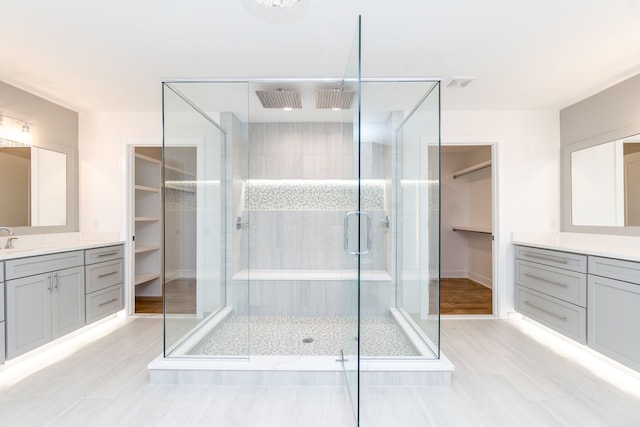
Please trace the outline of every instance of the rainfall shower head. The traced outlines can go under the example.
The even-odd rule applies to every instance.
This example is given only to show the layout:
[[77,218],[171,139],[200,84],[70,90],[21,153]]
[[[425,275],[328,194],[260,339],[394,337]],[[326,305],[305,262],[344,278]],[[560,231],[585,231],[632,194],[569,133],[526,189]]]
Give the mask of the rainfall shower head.
[[324,90],[318,90],[316,93],[316,109],[350,109],[356,92],[342,89],[337,87],[336,89]]
[[299,91],[278,89],[277,90],[265,91],[256,91],[256,94],[264,108],[291,109],[301,109],[302,105]]

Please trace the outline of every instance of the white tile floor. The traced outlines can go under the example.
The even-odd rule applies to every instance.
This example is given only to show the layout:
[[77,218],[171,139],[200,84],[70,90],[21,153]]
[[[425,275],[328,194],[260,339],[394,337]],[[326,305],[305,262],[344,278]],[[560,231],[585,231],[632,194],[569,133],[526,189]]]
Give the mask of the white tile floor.
[[[75,350],[70,356],[48,365],[52,357],[46,354],[29,376],[19,379],[24,362],[0,368],[0,426],[150,426],[279,427],[353,427],[351,411],[342,388],[329,386],[211,386],[149,385],[146,364],[161,352],[161,319],[127,319],[111,333]],[[640,381],[637,375],[621,375],[626,383],[616,386],[607,381],[620,373],[597,363],[591,367],[583,365],[572,351],[556,346],[560,352],[545,346],[523,332],[530,327],[514,321],[492,320],[444,320],[442,331],[443,350],[457,367],[452,386],[386,386],[368,387],[361,390],[362,427],[490,426],[640,426]]]

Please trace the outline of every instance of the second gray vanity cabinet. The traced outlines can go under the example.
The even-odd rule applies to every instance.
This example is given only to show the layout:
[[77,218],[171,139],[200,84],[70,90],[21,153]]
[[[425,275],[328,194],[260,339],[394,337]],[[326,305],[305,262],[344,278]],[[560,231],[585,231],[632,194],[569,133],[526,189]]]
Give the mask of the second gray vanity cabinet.
[[[81,251],[10,260],[6,262],[7,272],[12,271],[12,277],[23,275],[6,281],[6,355],[8,359],[15,357],[79,328],[85,324],[84,279],[83,255]],[[54,269],[56,256],[59,256],[60,264],[64,266],[75,263],[75,266],[58,270]],[[11,278],[7,273],[7,279]]]
[[5,308],[4,299],[5,292],[4,277],[4,263],[0,261],[0,364],[4,363],[5,359],[5,315],[4,306]]
[[590,274],[588,283],[589,303],[588,322],[588,346],[636,370],[640,370],[640,263],[636,262],[596,257],[589,257]]

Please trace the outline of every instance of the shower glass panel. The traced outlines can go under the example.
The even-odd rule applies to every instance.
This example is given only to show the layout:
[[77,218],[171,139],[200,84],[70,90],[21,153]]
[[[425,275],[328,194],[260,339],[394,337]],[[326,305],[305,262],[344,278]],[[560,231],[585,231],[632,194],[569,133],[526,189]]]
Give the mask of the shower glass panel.
[[345,176],[350,182],[355,191],[352,197],[351,206],[345,206],[350,211],[343,213],[343,253],[342,268],[346,276],[342,280],[340,297],[343,309],[341,320],[341,340],[340,359],[344,370],[347,389],[355,415],[356,425],[359,425],[360,347],[360,310],[361,264],[362,256],[370,251],[371,241],[371,218],[362,206],[362,194],[361,168],[362,154],[360,140],[361,88],[361,17],[359,16],[356,30],[353,37],[341,89],[343,93],[350,93],[354,94],[351,107],[341,109],[343,126],[352,131],[343,137],[343,146],[347,150],[351,149],[352,156],[344,155],[342,159]]
[[164,132],[163,138],[164,254],[164,284],[165,356],[175,357],[221,356],[246,357],[248,351],[247,326],[240,324],[222,352],[209,349],[208,334],[230,315],[233,306],[229,302],[233,290],[242,294],[236,300],[238,309],[246,308],[246,281],[240,281],[232,291],[228,287],[227,261],[229,248],[236,243],[230,237],[230,212],[228,208],[234,180],[242,180],[245,176],[230,176],[232,165],[236,174],[243,174],[242,159],[237,166],[228,160],[235,149],[241,149],[244,139],[241,128],[237,133],[231,125],[225,132],[220,123],[226,117],[217,112],[220,106],[213,104],[231,93],[238,99],[246,99],[246,84],[224,85],[211,84],[204,86],[193,83],[172,83],[163,85],[163,110]]
[[428,91],[415,108],[402,122],[397,128],[394,179],[396,220],[396,266],[395,275],[397,307],[398,313],[424,341],[434,358],[440,358],[440,245],[440,184],[440,83],[433,83]]
[[[366,360],[399,359],[433,360],[438,354],[423,328],[414,321],[407,308],[414,309],[412,305],[427,306],[429,299],[435,303],[428,287],[416,293],[412,287],[420,288],[420,283],[429,283],[429,277],[420,278],[425,272],[403,262],[404,250],[409,258],[405,262],[418,260],[430,253],[435,257],[435,272],[438,267],[438,233],[426,228],[438,215],[438,199],[429,199],[421,193],[427,176],[438,175],[438,156],[439,126],[438,111],[432,112],[429,102],[437,91],[437,82],[426,80],[366,79],[362,80],[361,125],[361,159],[362,207],[371,218],[371,249],[361,257],[360,355]],[[427,122],[421,116],[425,110],[432,114]],[[407,274],[411,268],[410,272],[418,278],[416,285]],[[435,141],[435,151],[430,153],[429,140]],[[437,273],[431,286],[438,286]],[[360,377],[366,379],[367,372],[362,372]]]

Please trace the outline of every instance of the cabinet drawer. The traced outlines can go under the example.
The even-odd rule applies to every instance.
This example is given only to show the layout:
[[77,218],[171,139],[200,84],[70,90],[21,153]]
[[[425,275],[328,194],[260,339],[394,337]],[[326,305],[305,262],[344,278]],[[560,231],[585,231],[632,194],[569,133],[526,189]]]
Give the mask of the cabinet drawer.
[[119,284],[123,282],[124,261],[121,259],[118,260],[95,264],[86,266],[86,292],[87,294]]
[[565,269],[583,273],[587,273],[587,256],[578,254],[557,251],[545,249],[522,246],[515,246],[515,258],[546,265]]
[[640,313],[640,285],[591,275],[588,282],[589,299],[588,328],[589,346],[598,351],[614,359],[635,369],[640,370]]
[[586,274],[544,265],[537,264],[521,260],[516,260],[515,269],[516,283],[576,305],[586,308],[587,292],[587,285]]
[[117,285],[112,287],[105,289],[86,295],[86,323],[88,324],[118,311],[124,307],[123,302],[123,285]]
[[6,261],[6,280],[7,280],[60,270],[83,265],[84,261],[84,256],[83,251],[75,251],[71,252],[63,252],[54,254],[23,258]]
[[581,343],[586,343],[586,309],[548,296],[533,290],[516,285],[516,310],[541,323]]
[[3,262],[0,262],[0,282],[3,282],[4,280],[4,266]]
[[595,275],[601,276],[637,284],[640,284],[640,263],[636,262],[590,256],[589,259],[589,273]]
[[85,262],[87,265],[107,261],[123,258],[124,256],[124,245],[115,245],[111,246],[91,249],[85,251]]

